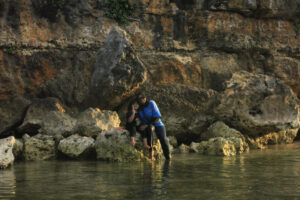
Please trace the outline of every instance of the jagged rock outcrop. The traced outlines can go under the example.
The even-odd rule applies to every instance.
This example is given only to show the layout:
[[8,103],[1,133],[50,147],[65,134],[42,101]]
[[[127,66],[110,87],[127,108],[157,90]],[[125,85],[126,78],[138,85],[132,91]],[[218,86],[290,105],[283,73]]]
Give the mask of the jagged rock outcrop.
[[[141,138],[137,134],[136,140],[136,144],[134,148],[130,144],[130,137],[128,132],[123,130],[111,130],[109,131],[104,131],[100,134],[98,136],[96,140],[95,145],[97,155],[97,159],[102,160],[118,161],[122,162],[135,161],[148,160],[149,153],[148,149],[144,148]],[[158,140],[154,140],[153,144],[154,159],[158,160],[162,158],[162,152],[161,147]]]
[[25,134],[23,137],[24,145],[24,152],[23,152],[25,160],[31,161],[38,160],[47,160],[52,159],[56,157],[56,150],[55,141],[54,137],[47,135],[43,135],[39,134],[32,137],[28,136],[30,135]]
[[291,89],[280,80],[269,76],[254,74],[246,72],[242,72],[240,73],[235,73],[229,82],[227,82],[226,90],[220,95],[220,103],[214,110],[214,111],[218,118],[243,133],[252,137],[257,137],[264,134],[286,130],[299,128],[299,115],[300,117],[299,108],[299,101]]
[[105,43],[101,48],[97,56],[95,70],[92,75],[91,81],[90,92],[92,96],[91,98],[95,98],[96,103],[102,107],[115,107],[120,105],[124,99],[134,92],[146,79],[146,69],[144,65],[140,60],[138,56],[134,51],[133,47],[131,43],[126,36],[126,32],[122,31],[121,29],[113,28],[110,32],[107,39]]
[[75,159],[83,158],[87,158],[92,157],[95,151],[94,146],[95,141],[93,138],[82,136],[80,136],[77,134],[61,140],[59,143],[58,148],[59,152],[60,152],[68,157]]
[[15,138],[12,136],[9,137],[4,139],[0,139],[0,169],[4,169],[13,164],[15,157],[14,159],[13,151],[13,147],[15,142]]
[[103,131],[109,130],[116,127],[119,127],[120,123],[119,115],[115,112],[107,110],[101,110],[97,108],[96,109],[90,108],[80,113],[80,114],[77,119],[76,130],[76,131],[82,135],[89,136],[89,137],[96,136]]

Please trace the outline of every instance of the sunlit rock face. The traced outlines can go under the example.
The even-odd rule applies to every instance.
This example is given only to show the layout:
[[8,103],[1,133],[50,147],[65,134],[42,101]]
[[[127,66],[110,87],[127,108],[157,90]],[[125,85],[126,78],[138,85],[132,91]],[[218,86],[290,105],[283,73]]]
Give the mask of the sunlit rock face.
[[[234,105],[233,110],[238,112],[240,118],[249,122],[239,122],[229,110],[221,109],[222,105],[232,106],[229,102],[225,103],[227,97],[231,99],[227,82],[241,79],[235,73],[248,72],[259,77],[267,75],[281,81],[276,87],[289,88],[299,97],[300,91],[300,63],[299,59],[300,35],[295,25],[300,23],[297,7],[299,0],[272,0],[268,1],[248,0],[140,0],[131,0],[138,6],[128,24],[120,27],[116,22],[108,18],[103,1],[68,1],[59,12],[44,9],[42,1],[25,0],[19,1],[0,1],[0,110],[4,113],[0,120],[0,137],[13,134],[21,123],[29,103],[35,98],[55,97],[64,105],[74,108],[79,113],[90,107],[98,107],[102,110],[115,109],[123,120],[126,105],[134,96],[137,91],[145,91],[149,99],[154,99],[161,109],[168,135],[174,135],[181,142],[201,141],[201,134],[205,132],[210,125],[220,120],[244,134],[255,138],[258,134],[265,134],[297,128],[296,113],[289,92],[284,88],[282,96],[275,92],[272,97],[257,99],[263,105],[256,105],[249,99],[249,107],[241,108]],[[75,116],[68,117],[64,112],[51,110],[49,126],[43,125],[41,116],[36,127],[48,127],[46,130],[71,135]],[[58,129],[50,123],[53,118],[58,121],[69,122]],[[250,85],[245,88],[247,95],[261,92]],[[282,113],[277,111],[278,117],[269,116],[281,105],[283,105]],[[12,99],[16,94],[27,100],[19,103]],[[262,114],[250,115],[248,111],[255,114],[256,108],[264,109]],[[290,104],[285,104],[283,98],[291,100]],[[239,110],[244,110],[246,114],[239,114]]]
[[90,108],[80,113],[80,114],[77,119],[77,123],[75,129],[76,131],[82,135],[87,136],[92,136],[96,137],[100,133],[103,131],[109,130],[120,126],[120,120],[118,114],[115,112],[107,110],[101,110],[97,108],[96,109]]
[[14,162],[15,158],[13,154],[13,147],[15,143],[15,138],[11,136],[12,137],[10,137],[3,139],[0,140],[0,169],[4,169],[11,165]]

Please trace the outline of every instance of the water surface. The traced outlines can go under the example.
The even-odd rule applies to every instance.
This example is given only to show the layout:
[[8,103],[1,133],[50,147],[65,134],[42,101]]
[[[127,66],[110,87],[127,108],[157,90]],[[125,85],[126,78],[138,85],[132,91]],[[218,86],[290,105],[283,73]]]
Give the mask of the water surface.
[[98,199],[122,199],[126,200],[143,199],[185,200],[196,199],[242,199],[300,199],[300,143],[289,145],[273,146],[266,150],[260,151],[251,151],[251,153],[235,157],[219,157],[196,155],[197,154],[176,155],[171,162],[147,163],[118,163],[75,161],[59,161],[25,162],[15,163],[10,169],[0,171],[0,199],[38,200],[55,199],[73,200]]

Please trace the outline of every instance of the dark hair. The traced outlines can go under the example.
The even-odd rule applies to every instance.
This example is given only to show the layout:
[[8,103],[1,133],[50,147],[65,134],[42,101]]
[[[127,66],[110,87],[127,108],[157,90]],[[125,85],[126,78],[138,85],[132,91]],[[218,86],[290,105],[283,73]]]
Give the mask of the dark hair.
[[138,101],[140,96],[143,97],[147,98],[146,97],[146,95],[142,92],[140,92],[136,94],[136,101]]
[[128,107],[128,111],[131,111],[132,109],[132,105],[136,103],[138,104],[137,100],[133,100],[129,103]]

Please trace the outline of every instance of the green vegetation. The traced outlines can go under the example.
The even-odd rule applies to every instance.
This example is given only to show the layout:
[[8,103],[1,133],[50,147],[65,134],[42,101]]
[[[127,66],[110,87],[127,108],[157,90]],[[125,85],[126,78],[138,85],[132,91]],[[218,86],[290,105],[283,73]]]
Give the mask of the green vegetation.
[[128,23],[128,17],[132,15],[135,10],[135,5],[133,5],[128,1],[130,0],[108,0],[105,4],[105,6],[108,10],[108,17],[115,20],[121,25],[129,24]]
[[52,22],[54,22],[59,18],[60,14],[64,8],[66,3],[66,0],[34,0],[32,4],[37,14],[38,14],[42,17],[49,19]]
[[7,52],[10,54],[12,54],[16,51],[16,47],[15,46],[11,46],[7,48]]

